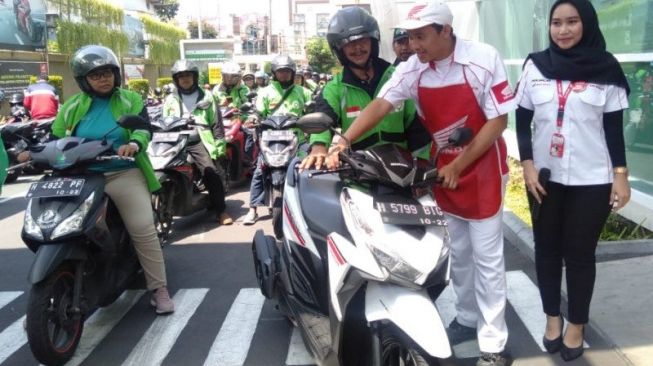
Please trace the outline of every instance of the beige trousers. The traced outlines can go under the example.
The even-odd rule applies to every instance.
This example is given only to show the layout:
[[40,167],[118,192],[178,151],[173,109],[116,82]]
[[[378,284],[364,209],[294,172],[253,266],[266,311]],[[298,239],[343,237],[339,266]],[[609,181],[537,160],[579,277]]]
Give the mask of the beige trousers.
[[105,191],[115,204],[130,236],[140,263],[143,268],[148,289],[153,290],[167,285],[164,260],[159,240],[155,229],[151,203],[151,194],[148,189],[145,177],[139,169],[135,168],[120,171],[105,173],[106,181]]

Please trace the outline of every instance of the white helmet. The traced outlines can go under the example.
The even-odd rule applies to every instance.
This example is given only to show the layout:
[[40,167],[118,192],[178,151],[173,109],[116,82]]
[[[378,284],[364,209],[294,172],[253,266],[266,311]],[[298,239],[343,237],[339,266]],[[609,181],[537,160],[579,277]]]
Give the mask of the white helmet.
[[241,76],[242,76],[242,73],[240,67],[237,63],[233,62],[227,62],[222,65],[222,67],[221,71],[223,75],[226,74]]

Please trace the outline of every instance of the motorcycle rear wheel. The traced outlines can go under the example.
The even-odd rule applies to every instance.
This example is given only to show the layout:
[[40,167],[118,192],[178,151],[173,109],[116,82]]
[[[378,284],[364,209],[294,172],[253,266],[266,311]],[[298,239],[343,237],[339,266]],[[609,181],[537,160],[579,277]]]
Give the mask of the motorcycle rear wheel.
[[440,365],[439,361],[429,355],[410,339],[402,332],[393,326],[385,326],[381,333],[381,337],[382,365],[387,366],[401,365],[412,366],[436,366]]
[[82,335],[84,323],[82,314],[75,314],[72,310],[74,279],[74,272],[64,267],[60,267],[40,283],[33,286],[30,292],[27,308],[27,316],[26,327],[28,342],[33,354],[38,361],[46,365],[62,365],[72,358]]

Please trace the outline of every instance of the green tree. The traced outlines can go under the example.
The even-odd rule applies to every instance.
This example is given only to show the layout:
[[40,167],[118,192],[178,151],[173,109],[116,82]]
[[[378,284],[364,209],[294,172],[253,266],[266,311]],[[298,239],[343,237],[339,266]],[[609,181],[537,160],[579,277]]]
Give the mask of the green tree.
[[158,4],[153,6],[156,13],[160,20],[167,22],[175,18],[179,8],[178,0],[163,0]]
[[[213,39],[217,38],[217,31],[214,26],[204,21],[202,23],[202,39]],[[198,31],[197,20],[193,20],[188,23],[187,28],[190,34],[190,39],[199,39]]]
[[337,65],[337,60],[331,51],[325,38],[319,37],[312,37],[307,42],[305,47],[309,65],[317,72],[322,73],[330,73],[332,69]]

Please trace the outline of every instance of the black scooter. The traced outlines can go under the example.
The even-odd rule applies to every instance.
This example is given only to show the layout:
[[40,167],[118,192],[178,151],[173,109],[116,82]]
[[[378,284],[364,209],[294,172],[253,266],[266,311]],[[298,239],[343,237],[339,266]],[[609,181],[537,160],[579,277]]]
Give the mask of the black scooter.
[[[104,307],[114,302],[141,268],[125,226],[116,207],[104,192],[105,178],[103,174],[89,171],[88,167],[94,162],[113,159],[125,159],[114,154],[111,143],[106,140],[92,140],[76,137],[66,137],[30,148],[32,161],[50,167],[52,171],[30,187],[26,196],[29,200],[25,212],[23,229],[21,235],[29,249],[36,253],[28,278],[31,286],[26,314],[26,328],[29,345],[36,359],[45,365],[62,365],[72,357],[81,337],[85,319],[98,307]],[[150,125],[138,116],[127,116],[118,121],[119,125],[129,129],[147,129]]]

